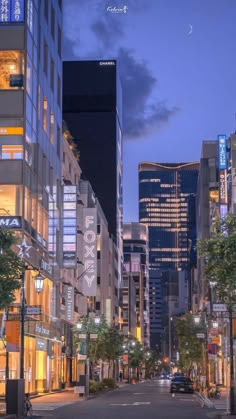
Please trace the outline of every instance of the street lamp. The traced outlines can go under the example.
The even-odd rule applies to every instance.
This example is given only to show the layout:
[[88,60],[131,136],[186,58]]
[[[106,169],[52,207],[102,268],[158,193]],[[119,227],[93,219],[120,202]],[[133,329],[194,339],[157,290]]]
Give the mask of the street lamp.
[[38,294],[42,292],[44,283],[44,277],[40,274],[35,277],[34,278],[34,282],[35,290]]

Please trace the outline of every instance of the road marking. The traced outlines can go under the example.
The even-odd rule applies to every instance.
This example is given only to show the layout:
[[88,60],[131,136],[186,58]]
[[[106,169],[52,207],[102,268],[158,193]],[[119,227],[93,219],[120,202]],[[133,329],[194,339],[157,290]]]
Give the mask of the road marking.
[[133,403],[121,403],[109,404],[112,406],[134,406],[145,405],[149,405],[152,403],[150,402],[135,402]]
[[182,399],[178,399],[184,401],[188,401],[192,402],[196,400],[192,399],[190,399],[184,398],[186,399],[180,398]]
[[140,393],[142,392],[138,393],[140,392],[136,393],[132,393],[135,395],[141,395],[146,393]]
[[33,411],[45,411],[50,410],[48,411],[54,410],[60,407],[66,406],[71,404],[75,402],[56,402],[54,403],[43,403],[45,404],[36,403],[34,404],[33,402]]

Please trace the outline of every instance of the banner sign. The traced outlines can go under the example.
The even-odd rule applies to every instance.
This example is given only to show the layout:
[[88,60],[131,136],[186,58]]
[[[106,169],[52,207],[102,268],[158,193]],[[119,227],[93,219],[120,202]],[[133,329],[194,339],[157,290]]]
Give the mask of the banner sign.
[[219,173],[219,196],[220,204],[227,204],[228,200],[228,196],[227,181],[227,174],[226,170],[220,170]]
[[97,212],[96,208],[84,208],[83,211],[83,229],[84,235],[83,250],[84,270],[84,274],[82,278],[82,284],[83,294],[86,296],[96,296],[97,290]]
[[77,210],[76,212],[77,204],[77,187],[74,185],[65,185],[63,193],[63,250],[63,263],[64,267],[71,268],[76,268],[76,252],[77,248],[76,244],[77,238],[77,232],[76,228],[77,222]]
[[5,324],[6,344],[6,350],[9,352],[20,352],[20,322],[17,320],[7,320]]

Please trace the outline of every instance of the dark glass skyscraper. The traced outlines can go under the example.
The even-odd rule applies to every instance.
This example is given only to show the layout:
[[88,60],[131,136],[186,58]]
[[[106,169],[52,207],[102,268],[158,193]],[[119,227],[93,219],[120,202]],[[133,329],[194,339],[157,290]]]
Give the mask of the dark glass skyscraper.
[[80,164],[83,173],[90,182],[99,200],[107,218],[109,226],[109,231],[113,234],[115,238],[120,228],[120,224],[122,213],[122,162],[121,155],[122,151],[121,96],[121,91],[117,69],[116,61],[71,61],[63,63],[63,117],[67,124],[69,129],[77,144],[80,152]]
[[148,163],[142,162],[139,166],[139,221],[149,226],[149,253],[150,275],[150,336],[152,346],[159,345],[163,331],[162,316],[163,318],[163,306],[162,271],[188,271],[190,263],[190,245],[194,239],[195,220],[195,215],[190,211],[191,205],[190,197],[196,194],[199,163],[195,162],[191,163],[168,164],[162,163]]
[[68,61],[63,63],[63,117],[73,137],[74,137],[80,153],[80,164],[82,171],[82,176],[89,180],[105,214],[108,224],[109,231],[113,236],[118,248],[118,259],[119,278],[121,282],[122,238],[122,221],[123,217],[122,190],[122,97],[116,60],[108,61]]

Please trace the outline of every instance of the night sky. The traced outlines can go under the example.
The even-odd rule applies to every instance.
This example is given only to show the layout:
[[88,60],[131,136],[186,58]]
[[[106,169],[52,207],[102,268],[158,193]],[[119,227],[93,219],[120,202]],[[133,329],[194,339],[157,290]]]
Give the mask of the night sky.
[[[143,161],[170,162],[181,162],[199,160],[202,140],[216,139],[218,134],[230,134],[236,130],[235,114],[236,110],[236,0],[92,0],[64,0],[64,60],[93,59],[118,59],[123,93],[124,161],[124,221],[138,221],[138,162]],[[126,12],[112,13],[108,7],[124,8]]]

